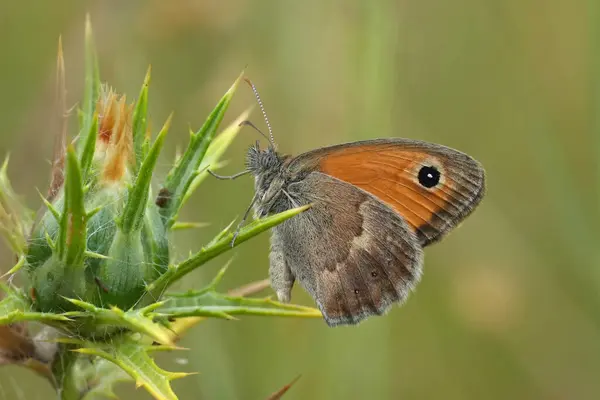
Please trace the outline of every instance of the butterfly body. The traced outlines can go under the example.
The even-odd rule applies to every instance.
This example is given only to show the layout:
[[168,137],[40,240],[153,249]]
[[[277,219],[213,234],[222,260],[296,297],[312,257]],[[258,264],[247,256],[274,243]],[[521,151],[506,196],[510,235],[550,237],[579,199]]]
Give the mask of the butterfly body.
[[269,272],[272,286],[280,301],[289,302],[292,287],[297,280],[316,301],[329,326],[355,324],[372,315],[382,315],[395,303],[402,303],[421,278],[424,247],[439,240],[467,216],[477,205],[483,196],[485,187],[484,171],[478,162],[465,154],[440,145],[407,139],[377,139],[322,148],[293,157],[279,155],[272,146],[262,151],[257,145],[248,151],[247,166],[255,178],[255,214],[258,218],[310,203],[311,208],[274,228],[272,234]]

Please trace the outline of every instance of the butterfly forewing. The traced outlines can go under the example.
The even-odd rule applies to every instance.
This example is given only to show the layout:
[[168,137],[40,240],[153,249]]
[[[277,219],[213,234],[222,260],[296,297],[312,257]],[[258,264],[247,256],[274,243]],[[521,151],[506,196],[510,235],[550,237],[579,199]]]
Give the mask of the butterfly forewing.
[[424,246],[437,241],[466,217],[478,204],[483,196],[485,188],[484,170],[478,162],[464,153],[439,145],[407,139],[380,139],[326,147],[300,155],[289,164],[290,171],[307,169],[316,170],[351,184],[371,194],[387,204],[400,214],[418,237],[420,244]]

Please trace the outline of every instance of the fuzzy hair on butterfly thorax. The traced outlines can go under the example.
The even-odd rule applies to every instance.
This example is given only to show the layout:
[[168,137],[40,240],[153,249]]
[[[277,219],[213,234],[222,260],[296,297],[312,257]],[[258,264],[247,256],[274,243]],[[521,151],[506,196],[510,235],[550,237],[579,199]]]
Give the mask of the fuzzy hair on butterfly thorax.
[[254,175],[255,181],[255,193],[254,211],[257,218],[263,217],[269,214],[284,211],[293,207],[283,192],[289,181],[284,175],[285,163],[289,157],[278,153],[270,145],[267,149],[261,150],[258,142],[247,151],[246,168]]

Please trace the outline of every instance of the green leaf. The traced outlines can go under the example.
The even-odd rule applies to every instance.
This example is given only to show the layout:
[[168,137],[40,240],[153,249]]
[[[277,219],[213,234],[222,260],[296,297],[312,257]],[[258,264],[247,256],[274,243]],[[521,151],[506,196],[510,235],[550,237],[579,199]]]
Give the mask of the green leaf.
[[87,137],[87,140],[82,151],[81,158],[81,166],[82,174],[84,181],[87,181],[88,174],[92,163],[95,151],[96,144],[96,140],[98,136],[98,113],[94,111],[92,119]]
[[219,134],[211,143],[198,169],[198,175],[192,182],[182,201],[182,206],[188,200],[193,193],[208,175],[207,169],[209,168],[213,170],[217,168],[219,161],[223,154],[231,144],[241,129],[240,125],[243,121],[247,120],[251,112],[251,108],[242,113],[239,117]]
[[127,233],[140,228],[147,205],[153,171],[157,161],[172,120],[172,114],[167,120],[155,141],[147,156],[144,160],[137,176],[135,183],[129,193],[128,199],[120,222],[122,231]]
[[98,62],[93,36],[91,21],[89,15],[87,15],[85,29],[85,79],[84,94],[82,116],[82,123],[79,141],[79,145],[78,149],[81,153],[82,149],[81,146],[85,146],[87,143],[96,103],[100,89],[100,80]]
[[5,297],[0,302],[0,325],[6,325],[21,321],[35,321],[45,323],[51,323],[59,321],[69,321],[69,318],[60,314],[48,313],[30,312],[32,305],[29,299],[21,291],[2,285],[2,289],[5,293]]
[[156,311],[170,318],[180,318],[198,316],[214,317],[231,319],[231,316],[238,315],[273,316],[288,317],[306,317],[321,318],[322,314],[317,308],[281,303],[268,298],[258,298],[236,297],[230,296],[211,290],[207,292],[201,291],[166,295],[165,305]]
[[154,282],[148,286],[148,294],[157,298],[163,293],[164,289],[205,263],[221,254],[263,232],[308,209],[310,205],[300,207],[288,210],[253,222],[240,229],[239,233],[232,247],[232,241],[234,236],[234,232],[220,232],[218,240],[212,241],[210,245],[202,249],[188,259],[175,266],[170,266],[166,272]]
[[151,67],[149,67],[146,74],[133,114],[132,123],[132,132],[135,157],[134,169],[134,173],[136,176],[142,162],[146,155],[143,149],[143,145],[146,140],[148,100],[148,92],[151,74]]
[[268,298],[253,298],[217,293],[216,288],[226,272],[227,266],[224,266],[210,284],[205,288],[199,291],[190,291],[183,293],[169,293],[165,295],[166,299],[156,312],[168,318],[203,317],[213,317],[231,319],[233,315],[248,315],[294,317],[322,317],[321,312],[317,309],[310,307],[281,303]]
[[79,268],[82,264],[86,247],[86,229],[87,221],[84,203],[84,191],[82,177],[82,172],[74,149],[71,144],[67,150],[65,194],[65,204],[61,218],[57,250],[59,258],[64,261],[69,268]]
[[152,346],[146,346],[136,342],[131,339],[126,339],[103,347],[93,344],[89,347],[81,348],[74,350],[79,353],[101,357],[117,365],[134,379],[138,387],[143,386],[155,399],[162,400],[177,400],[177,397],[173,391],[170,384],[172,380],[192,375],[188,373],[177,373],[166,371],[158,367],[148,352],[152,350]]
[[119,327],[126,328],[134,332],[138,332],[147,335],[157,342],[165,344],[172,344],[173,336],[167,328],[153,321],[154,316],[153,309],[162,305],[162,303],[155,303],[148,307],[141,309],[136,309],[124,311],[116,307],[108,309],[97,307],[90,303],[75,299],[68,298],[67,300],[77,306],[85,310],[85,312],[74,312],[64,313],[73,320],[93,318],[96,325],[109,325],[113,327]]
[[3,277],[14,274],[20,270],[25,264],[26,259],[27,258],[23,255],[19,257],[17,263],[8,271],[3,275],[1,276]]
[[169,173],[161,191],[168,194],[166,203],[161,205],[160,212],[166,227],[171,227],[174,223],[177,215],[193,181],[198,175],[198,169],[206,153],[209,146],[213,139],[241,79],[241,74],[213,110],[199,131],[191,135],[189,144],[184,154]]
[[[246,297],[259,292],[271,286],[269,279],[263,279],[263,280],[252,282],[237,288],[228,291],[227,294],[234,297],[238,297],[242,296]],[[190,317],[186,318],[181,318],[176,320],[169,324],[169,327],[173,332],[175,336],[181,336],[192,327],[205,320],[206,320],[206,317]]]

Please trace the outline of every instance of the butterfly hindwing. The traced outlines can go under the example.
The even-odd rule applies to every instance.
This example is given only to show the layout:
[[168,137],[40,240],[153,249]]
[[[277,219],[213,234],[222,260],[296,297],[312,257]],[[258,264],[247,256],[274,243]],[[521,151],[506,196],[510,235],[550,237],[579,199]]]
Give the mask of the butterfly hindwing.
[[[348,183],[319,172],[311,172],[303,179],[287,186],[288,196],[298,204],[313,204],[310,209],[274,228],[273,241],[281,255],[281,269],[284,265],[315,299],[329,325],[350,324],[357,323],[370,315],[385,313],[393,303],[403,301],[420,278],[423,254],[416,235],[404,219],[389,206],[367,192]],[[271,270],[272,279],[279,272]]]

